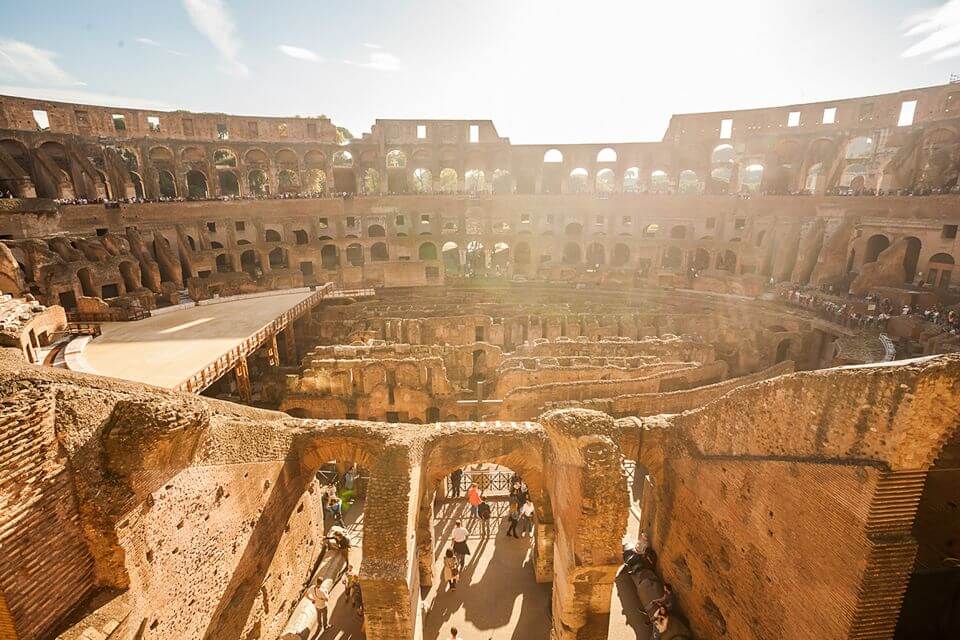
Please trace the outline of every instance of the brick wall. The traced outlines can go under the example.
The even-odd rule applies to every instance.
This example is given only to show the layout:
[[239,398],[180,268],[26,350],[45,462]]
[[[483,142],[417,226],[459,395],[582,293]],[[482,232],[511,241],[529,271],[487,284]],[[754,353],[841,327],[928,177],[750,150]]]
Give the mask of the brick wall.
[[[60,456],[54,430],[53,401],[39,396],[28,402],[22,398],[6,399],[0,407],[0,594],[7,604],[0,606],[0,634],[4,637],[37,638],[48,636],[54,629],[55,625],[86,599],[94,589],[93,560],[82,534],[70,471]],[[16,635],[2,635],[11,621]]]

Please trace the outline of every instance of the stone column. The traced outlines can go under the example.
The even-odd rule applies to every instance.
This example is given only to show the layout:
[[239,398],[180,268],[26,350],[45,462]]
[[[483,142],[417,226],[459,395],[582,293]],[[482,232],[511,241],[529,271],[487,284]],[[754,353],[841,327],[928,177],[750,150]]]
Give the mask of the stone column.
[[606,638],[613,584],[621,562],[621,540],[626,530],[629,501],[620,450],[612,438],[615,426],[613,418],[600,412],[585,410],[554,410],[539,417],[549,437],[546,465],[546,484],[550,493],[553,514],[556,522],[553,559],[553,595],[554,639],[559,640],[576,640],[584,627],[590,628],[592,640]]
[[249,370],[248,362],[246,357],[241,357],[237,363],[235,370],[236,382],[239,394],[243,402],[248,403],[252,402],[252,391]]
[[271,367],[278,367],[280,364],[279,349],[278,344],[277,335],[275,332],[271,337],[267,345],[268,355],[268,361]]
[[296,366],[298,363],[298,355],[296,343],[295,331],[293,322],[291,321],[283,331],[286,363],[290,366]]

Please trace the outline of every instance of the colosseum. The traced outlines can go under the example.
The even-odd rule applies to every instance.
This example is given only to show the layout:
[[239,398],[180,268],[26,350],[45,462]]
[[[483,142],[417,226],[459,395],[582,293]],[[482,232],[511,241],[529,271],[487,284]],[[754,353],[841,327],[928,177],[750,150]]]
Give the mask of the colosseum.
[[659,142],[515,145],[489,120],[377,120],[358,138],[328,119],[140,110],[0,96],[0,613],[2,638],[83,640],[290,639],[446,640],[457,627],[463,639],[598,640],[946,639],[960,637],[960,282],[951,277],[960,249],[960,84],[881,95],[754,110],[674,115]]

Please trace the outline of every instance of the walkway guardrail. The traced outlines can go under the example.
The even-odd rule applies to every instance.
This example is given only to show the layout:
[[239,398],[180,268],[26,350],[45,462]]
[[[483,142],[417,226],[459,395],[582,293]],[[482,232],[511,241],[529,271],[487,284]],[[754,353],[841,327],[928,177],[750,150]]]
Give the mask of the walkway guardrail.
[[54,335],[87,336],[97,337],[101,335],[102,331],[100,324],[92,322],[69,322],[63,330],[55,332]]
[[333,290],[333,283],[328,283],[297,304],[244,340],[238,345],[209,364],[176,386],[176,390],[198,393],[202,391],[235,367],[240,360],[251,354],[274,335],[285,329],[293,321],[306,313],[313,307],[328,297]]
[[132,321],[141,320],[150,317],[150,311],[141,307],[113,307],[106,311],[98,312],[90,312],[66,311],[67,320],[72,323],[92,323],[113,322]]

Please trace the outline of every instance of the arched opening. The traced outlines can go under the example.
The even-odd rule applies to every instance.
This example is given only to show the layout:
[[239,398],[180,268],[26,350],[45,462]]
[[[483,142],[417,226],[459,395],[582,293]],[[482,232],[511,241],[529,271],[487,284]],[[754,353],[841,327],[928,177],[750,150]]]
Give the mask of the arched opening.
[[190,170],[187,174],[188,198],[193,199],[203,199],[207,197],[208,193],[208,189],[206,177],[200,170]]
[[544,164],[549,163],[553,164],[558,163],[563,163],[564,157],[561,151],[557,149],[549,149],[544,153],[543,160]]
[[268,261],[271,270],[284,269],[288,268],[287,253],[282,247],[275,247],[268,255]]
[[734,273],[736,269],[737,256],[733,251],[729,249],[718,255],[717,262],[717,269],[727,271],[731,273]]
[[711,165],[721,164],[732,163],[735,159],[736,154],[732,145],[728,144],[720,144],[714,148],[711,154]]
[[368,168],[363,172],[362,189],[362,193],[366,195],[375,195],[380,193],[380,176],[378,171],[372,168]]
[[641,191],[640,176],[640,171],[638,167],[631,167],[625,170],[623,180],[623,191],[626,193],[637,193]]
[[610,163],[617,162],[618,157],[617,152],[613,149],[608,147],[600,150],[596,157],[596,163]]
[[644,229],[643,233],[643,237],[647,238],[651,238],[656,237],[659,231],[659,225],[656,223],[652,223],[647,225]]
[[589,191],[588,172],[585,168],[573,168],[568,177],[568,192],[573,193],[585,193]]
[[562,185],[564,177],[563,166],[564,157],[561,151],[557,149],[551,149],[546,151],[543,158],[541,191],[545,194],[559,194],[562,190]]
[[297,229],[292,233],[294,233],[295,243],[297,245],[305,245],[309,243],[308,235],[306,231],[302,229]]
[[925,283],[929,286],[939,289],[949,289],[952,274],[952,267],[955,263],[952,255],[945,253],[937,253],[931,257],[928,263]]
[[322,247],[320,252],[321,258],[321,265],[324,269],[333,270],[339,267],[339,257],[336,245],[328,244]]
[[321,168],[311,168],[306,171],[304,175],[304,190],[309,193],[318,194],[326,193],[326,174]]
[[670,178],[666,171],[662,170],[654,170],[650,175],[650,186],[649,191],[652,193],[668,193],[670,190]]
[[381,225],[370,225],[367,230],[368,237],[385,237],[386,235],[385,228]]
[[362,245],[358,243],[354,243],[347,246],[346,251],[346,258],[348,265],[357,267],[364,265],[364,254]]
[[258,279],[262,272],[262,268],[260,264],[259,256],[255,250],[251,249],[242,252],[240,257],[241,269],[242,271],[248,273],[254,280]]
[[264,196],[269,195],[269,185],[267,177],[264,171],[256,168],[248,173],[248,188],[250,193],[257,196]]
[[919,258],[922,246],[920,239],[916,237],[910,236],[905,239],[906,243],[906,249],[904,254],[903,263],[905,274],[904,283],[912,283],[916,277]]
[[444,243],[441,249],[442,256],[446,273],[451,274],[459,274],[461,267],[459,246],[455,242],[449,241]]
[[875,234],[868,239],[865,252],[864,260],[864,264],[875,262],[880,254],[890,246],[890,241],[885,235],[879,234]]
[[408,190],[406,166],[407,166],[407,160],[406,156],[402,151],[394,149],[388,152],[386,156],[387,182],[388,191],[391,193],[406,193]]
[[705,248],[698,248],[695,252],[692,265],[694,269],[701,271],[710,268],[710,254]]
[[811,193],[815,193],[822,180],[823,164],[819,161],[808,169],[804,185],[805,190]]
[[164,170],[160,170],[158,174],[159,192],[161,197],[166,198],[177,198],[177,193],[176,184],[174,176],[170,171]]
[[432,172],[428,169],[422,168],[418,168],[413,171],[413,191],[417,193],[432,193],[433,189],[433,179]]
[[611,265],[615,267],[621,267],[628,264],[630,257],[630,249],[626,244],[620,243],[614,244],[611,260]]
[[458,181],[459,179],[457,171],[451,168],[445,168],[440,171],[439,177],[440,179],[440,188],[443,193],[453,193],[458,191]]
[[492,185],[494,194],[509,194],[513,192],[513,185],[511,175],[509,171],[501,169],[496,169],[493,173]]
[[389,261],[389,256],[387,246],[384,242],[376,242],[370,248],[371,261],[375,262],[380,261]]
[[220,171],[218,175],[221,196],[240,196],[240,191],[239,182],[235,173],[231,171]]
[[144,199],[145,195],[143,181],[141,177],[138,173],[134,172],[129,172],[129,176],[131,181],[133,185],[135,197],[139,199]]
[[585,261],[587,265],[599,267],[604,265],[606,262],[606,257],[604,245],[595,242],[588,245],[586,252],[586,257]]
[[266,229],[264,236],[265,242],[281,242],[282,238],[281,234],[277,230],[271,229]]
[[583,228],[581,224],[576,222],[571,222],[566,225],[564,231],[565,235],[573,237],[577,237],[581,236],[583,232]]
[[[0,141],[0,148],[9,155],[24,174],[30,178],[34,185],[37,196],[44,197],[43,189],[34,176],[32,169],[32,164],[26,147],[21,143],[15,140],[7,139]],[[28,194],[23,190],[21,181],[13,176],[7,176],[4,172],[0,177],[0,190],[7,190],[16,197],[23,197]]]
[[342,150],[334,153],[332,161],[335,187],[336,191],[343,193],[356,193],[356,174],[353,169],[354,163],[353,155],[348,151]]
[[776,351],[775,360],[775,364],[783,362],[789,359],[789,354],[791,346],[791,339],[784,339],[779,342]]
[[579,264],[581,260],[581,249],[579,244],[572,242],[570,242],[565,244],[562,257],[562,262],[567,265]]
[[285,169],[278,172],[278,192],[281,194],[291,194],[299,192],[299,183],[297,175],[293,170]]
[[213,161],[215,168],[236,168],[238,165],[237,158],[234,152],[228,149],[220,149],[215,151]]
[[682,252],[679,247],[671,246],[664,253],[661,262],[661,267],[670,270],[679,270],[682,264]]
[[597,193],[606,194],[613,193],[615,190],[615,174],[613,170],[609,168],[604,168],[597,172],[595,188]]
[[681,225],[677,225],[672,227],[670,231],[670,238],[675,239],[685,239],[687,235],[687,228]]
[[485,272],[487,267],[487,256],[484,244],[477,240],[471,240],[466,247],[466,266],[470,272],[479,273]]
[[228,273],[234,271],[232,261],[229,255],[224,253],[216,256],[216,269],[218,273]]
[[751,164],[742,170],[741,175],[741,190],[745,192],[756,193],[760,191],[763,178],[764,168],[763,164]]
[[418,256],[421,261],[432,261],[437,260],[438,256],[436,245],[427,241],[426,243],[421,244],[418,250]]
[[688,169],[681,172],[678,179],[678,191],[682,194],[696,194],[702,192],[702,185],[696,172]]
[[483,171],[479,169],[470,169],[465,172],[464,187],[467,192],[477,192],[486,190],[486,186],[485,175]]
[[531,251],[529,246],[526,242],[518,243],[514,251],[514,264],[525,266],[530,264],[531,256]]
[[852,139],[847,145],[845,151],[845,159],[862,159],[871,157],[874,153],[875,149],[875,145],[874,141],[871,137],[859,136]]

